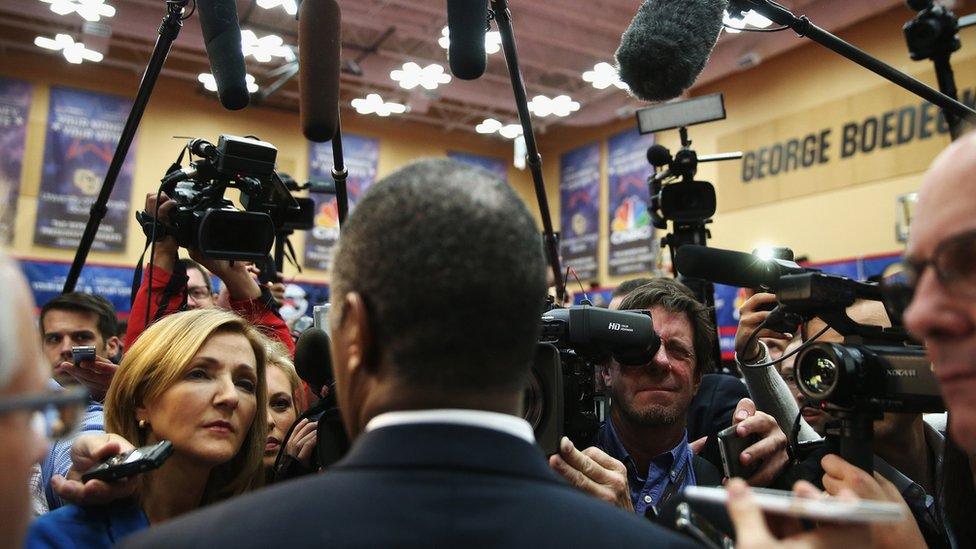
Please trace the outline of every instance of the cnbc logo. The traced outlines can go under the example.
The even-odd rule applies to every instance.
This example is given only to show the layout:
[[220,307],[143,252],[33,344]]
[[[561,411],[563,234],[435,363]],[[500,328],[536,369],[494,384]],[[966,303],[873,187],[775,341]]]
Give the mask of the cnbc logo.
[[652,230],[646,203],[638,197],[629,196],[615,210],[611,224],[611,232],[610,239],[612,244],[621,244],[650,239],[652,235]]

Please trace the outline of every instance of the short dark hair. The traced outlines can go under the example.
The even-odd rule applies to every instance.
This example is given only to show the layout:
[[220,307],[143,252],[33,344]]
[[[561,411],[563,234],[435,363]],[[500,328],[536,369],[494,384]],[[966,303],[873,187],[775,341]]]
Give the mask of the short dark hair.
[[716,330],[712,322],[709,308],[698,301],[692,291],[683,284],[674,279],[666,278],[655,278],[630,292],[620,305],[620,309],[637,309],[644,310],[659,306],[672,313],[685,313],[693,330],[693,344],[698,374],[708,373],[713,370],[713,353]]
[[103,340],[116,336],[118,320],[113,305],[106,298],[96,295],[80,292],[70,292],[58,296],[47,302],[42,308],[40,314],[40,328],[43,335],[44,328],[44,318],[49,311],[56,310],[89,313],[97,316],[97,327]]
[[546,290],[541,238],[530,212],[509,186],[489,173],[445,158],[419,161],[397,171],[370,187],[343,226],[332,272],[333,298],[341,322],[341,302],[349,291],[362,294],[369,311],[371,326],[382,360],[393,366],[396,377],[409,387],[464,394],[521,389],[528,374],[538,334]]
[[211,276],[208,270],[199,263],[192,259],[184,258],[180,258],[176,261],[183,266],[185,271],[191,268],[198,270],[201,274],[208,290],[212,295],[213,291]]
[[640,278],[636,278],[627,280],[620,284],[613,290],[612,295],[613,298],[627,295],[635,289],[650,282],[655,279],[649,277],[644,277]]

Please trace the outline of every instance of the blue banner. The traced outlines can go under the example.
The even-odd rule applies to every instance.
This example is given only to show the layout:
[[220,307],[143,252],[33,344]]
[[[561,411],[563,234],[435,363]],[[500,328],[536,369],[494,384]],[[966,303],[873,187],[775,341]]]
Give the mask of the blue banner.
[[[99,295],[108,299],[123,317],[130,311],[130,295],[134,268],[96,265],[88,263],[83,270],[77,283],[75,291]],[[36,304],[40,307],[53,298],[60,295],[71,264],[66,262],[22,260],[18,262],[32,290]]]
[[571,267],[582,280],[596,280],[598,273],[600,158],[600,147],[598,143],[593,143],[563,154],[560,158],[560,190],[561,216],[560,248],[564,267]]
[[0,244],[8,244],[13,240],[17,203],[20,191],[22,164],[25,149],[26,133],[32,87],[28,82],[0,77]]
[[654,142],[653,135],[641,135],[635,128],[610,137],[608,141],[609,233],[608,263],[610,276],[620,276],[638,273],[650,273],[653,269],[659,244],[654,237],[655,233],[648,211],[649,197],[647,178],[653,171],[646,157],[646,151]]
[[508,168],[507,163],[504,159],[454,151],[447,151],[448,158],[462,162],[482,168],[488,171],[503,181],[508,181]]
[[[331,270],[333,250],[339,236],[338,210],[335,196],[312,194],[315,204],[315,212],[314,225],[311,231],[306,232],[305,241],[304,263],[306,267],[321,270]],[[344,164],[348,172],[346,183],[350,212],[362,194],[376,181],[379,153],[379,139],[353,135],[342,135]],[[331,143],[310,143],[309,166],[309,180],[333,181],[331,173],[334,166],[334,160]]]
[[[77,247],[89,217],[89,209],[99,193],[132,103],[121,97],[52,86],[51,92],[34,238],[34,243],[43,246],[72,249]],[[107,205],[109,210],[100,224],[92,249],[98,251],[125,252],[134,165],[133,151],[137,149],[134,142],[125,160]]]

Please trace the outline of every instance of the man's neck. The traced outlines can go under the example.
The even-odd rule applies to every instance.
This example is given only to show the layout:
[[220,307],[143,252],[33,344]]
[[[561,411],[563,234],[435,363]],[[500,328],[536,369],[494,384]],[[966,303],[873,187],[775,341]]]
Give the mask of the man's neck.
[[200,507],[211,469],[191,463],[173,454],[161,468],[150,475],[148,489],[143,500],[143,509],[150,523],[154,525],[194,510]]
[[935,481],[929,449],[926,442],[923,417],[919,415],[907,428],[893,430],[891,434],[883,439],[875,439],[873,446],[876,454],[893,467],[917,483],[929,494],[934,494]]
[[637,468],[638,474],[643,475],[647,473],[652,459],[657,456],[670,451],[681,442],[685,435],[685,423],[683,418],[671,425],[656,425],[652,426],[636,425],[623,418],[617,409],[611,408],[610,419],[621,443],[630,455]]

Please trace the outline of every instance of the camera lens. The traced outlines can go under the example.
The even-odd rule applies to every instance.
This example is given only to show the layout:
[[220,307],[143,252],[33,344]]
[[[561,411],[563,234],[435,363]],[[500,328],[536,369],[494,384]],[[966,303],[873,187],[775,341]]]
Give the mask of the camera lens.
[[803,393],[810,398],[818,400],[827,400],[837,387],[841,375],[840,366],[835,357],[826,349],[814,347],[802,354],[797,359],[796,375],[798,386]]

